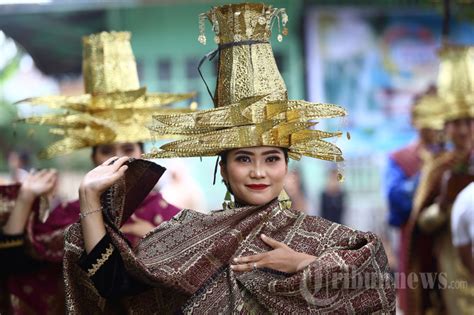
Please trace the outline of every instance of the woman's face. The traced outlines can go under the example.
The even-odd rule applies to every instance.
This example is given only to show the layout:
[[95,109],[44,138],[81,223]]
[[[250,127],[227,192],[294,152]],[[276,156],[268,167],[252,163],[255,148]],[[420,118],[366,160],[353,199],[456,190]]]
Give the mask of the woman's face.
[[103,163],[108,159],[114,156],[123,157],[121,156],[126,156],[137,159],[141,158],[142,151],[140,145],[137,143],[115,143],[108,145],[100,145],[96,147],[95,155],[93,153],[92,159],[95,165],[99,165]]
[[473,142],[474,135],[472,134],[473,130],[472,126],[474,119],[466,118],[462,118],[464,119],[459,119],[447,122],[445,128],[448,138],[452,141],[457,150],[462,150],[467,151],[472,150]]
[[262,205],[267,203],[276,198],[283,189],[285,177],[287,173],[287,162],[283,150],[276,147],[265,147],[257,147],[233,149],[228,152],[226,163],[221,162],[221,174],[224,180],[229,184],[235,199],[237,202],[248,205]]

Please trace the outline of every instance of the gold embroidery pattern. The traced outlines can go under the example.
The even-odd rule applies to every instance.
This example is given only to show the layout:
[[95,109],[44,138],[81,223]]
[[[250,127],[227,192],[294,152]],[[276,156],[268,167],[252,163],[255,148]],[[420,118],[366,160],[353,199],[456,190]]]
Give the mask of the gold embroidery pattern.
[[14,207],[16,202],[16,200],[11,200],[7,198],[2,198],[4,197],[0,196],[0,215],[9,214]]
[[92,277],[99,269],[109,258],[112,254],[114,250],[114,248],[112,244],[111,243],[103,254],[102,252],[101,258],[97,259],[96,263],[92,264],[92,268],[88,269],[88,271],[87,272],[89,277]]
[[12,240],[8,240],[0,241],[0,249],[4,249],[9,248],[21,246],[24,244],[24,240],[22,239],[16,239]]

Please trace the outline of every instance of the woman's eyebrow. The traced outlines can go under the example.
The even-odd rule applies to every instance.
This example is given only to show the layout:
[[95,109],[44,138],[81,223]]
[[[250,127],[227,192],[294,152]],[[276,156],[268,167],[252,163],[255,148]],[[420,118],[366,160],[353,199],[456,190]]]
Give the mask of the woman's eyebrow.
[[282,152],[278,150],[274,150],[274,149],[272,150],[265,151],[261,154],[263,155],[276,154],[282,154]]
[[101,150],[111,150],[115,148],[111,145],[102,145],[101,148]]
[[239,150],[235,152],[235,155],[240,154],[254,155],[254,153],[250,151],[240,150]]

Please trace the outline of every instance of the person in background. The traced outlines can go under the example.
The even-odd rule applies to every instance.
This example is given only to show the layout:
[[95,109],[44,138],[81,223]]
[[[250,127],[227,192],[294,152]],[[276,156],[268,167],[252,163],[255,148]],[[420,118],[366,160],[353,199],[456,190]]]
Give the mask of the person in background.
[[294,167],[289,170],[285,180],[284,188],[292,202],[293,208],[302,210],[308,210],[308,203],[306,197],[301,171],[299,167]]
[[442,100],[443,107],[442,116],[444,124],[444,134],[449,142],[446,151],[424,162],[421,170],[419,184],[415,193],[412,210],[408,224],[409,237],[408,250],[408,273],[441,275],[434,287],[420,286],[409,290],[408,314],[416,314],[424,312],[437,312],[441,314],[470,314],[474,312],[473,286],[446,288],[443,284],[451,285],[457,281],[467,283],[469,272],[464,269],[458,251],[452,244],[450,227],[451,209],[455,199],[461,190],[474,180],[474,137],[472,125],[474,118],[474,102],[471,96],[474,95],[474,81],[471,73],[474,68],[474,46],[458,46],[445,44],[440,51],[440,64],[438,82],[438,95]]
[[[413,204],[413,197],[415,193],[419,178],[420,171],[423,161],[431,158],[431,156],[439,154],[443,147],[443,139],[442,135],[443,121],[441,116],[442,104],[442,100],[438,97],[436,88],[430,87],[423,93],[415,98],[411,111],[411,119],[412,125],[416,128],[418,135],[417,139],[413,142],[389,155],[384,183],[386,196],[389,210],[388,215],[388,224],[397,229],[399,240],[395,240],[395,249],[399,258],[397,264],[397,271],[402,275],[406,273],[408,237],[407,228],[407,222],[410,216]],[[404,285],[400,285],[397,291],[399,302],[399,306],[402,311],[407,312],[407,296],[408,292]]]
[[[104,32],[83,37],[83,75],[86,94],[77,96],[50,96],[27,99],[31,104],[45,104],[54,108],[66,109],[69,113],[49,114],[24,119],[28,123],[37,123],[55,126],[51,131],[64,137],[40,152],[40,157],[48,158],[71,153],[83,148],[92,148],[91,158],[94,165],[100,165],[112,156],[126,156],[130,158],[140,158],[143,153],[143,142],[152,139],[146,126],[151,120],[151,115],[160,113],[163,105],[189,98],[194,94],[147,93],[146,89],[139,86],[136,63],[130,44],[130,32]],[[6,304],[6,314],[64,314],[64,285],[62,277],[62,261],[64,253],[64,231],[71,224],[78,221],[80,217],[79,201],[64,203],[51,210],[42,197],[52,192],[57,180],[57,173],[53,170],[43,170],[30,174],[19,188],[15,206],[0,233],[0,274],[6,287],[1,293]],[[161,223],[172,218],[180,210],[165,201],[159,192],[153,190],[137,207],[134,215],[121,228],[128,242],[133,246],[145,235]],[[167,113],[175,110],[165,109]]]
[[346,195],[344,190],[342,189],[341,184],[338,179],[338,170],[336,169],[329,170],[326,185],[323,191],[321,192],[320,201],[321,216],[324,218],[337,223],[342,223],[342,219],[345,211],[346,199]]

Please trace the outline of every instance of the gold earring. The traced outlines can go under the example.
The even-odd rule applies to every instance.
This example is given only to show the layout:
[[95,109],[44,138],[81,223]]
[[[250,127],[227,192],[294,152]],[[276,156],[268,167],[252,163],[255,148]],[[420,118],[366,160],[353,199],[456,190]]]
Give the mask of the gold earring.
[[290,198],[284,189],[279,193],[278,199],[281,209],[285,209],[287,210],[291,208],[292,203]]
[[224,181],[225,184],[227,189],[225,196],[224,201],[222,205],[223,209],[226,210],[232,209],[235,208],[235,203],[232,199],[232,195],[230,192],[228,184]]

